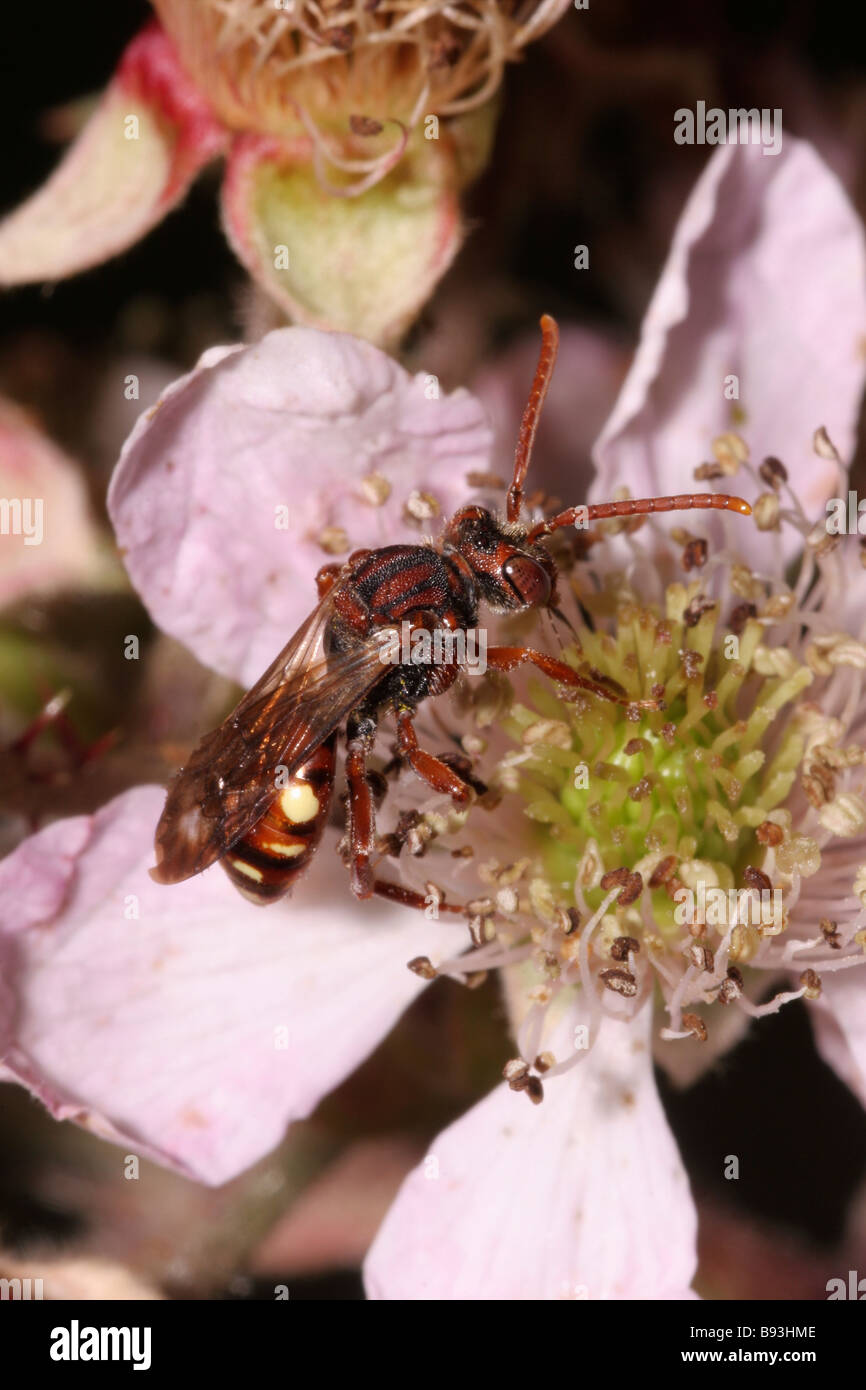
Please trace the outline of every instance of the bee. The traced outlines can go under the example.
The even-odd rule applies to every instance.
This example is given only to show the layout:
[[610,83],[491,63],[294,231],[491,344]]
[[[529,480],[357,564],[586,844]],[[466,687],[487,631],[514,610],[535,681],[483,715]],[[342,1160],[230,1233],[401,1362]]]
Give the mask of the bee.
[[[559,329],[547,314],[541,318],[542,344],[536,373],[520,427],[504,519],[477,505],[462,506],[447,522],[437,542],[357,550],[344,563],[324,566],[317,576],[319,604],[221,726],[204,737],[171,783],[155,837],[157,863],[151,875],[163,885],[183,881],[219,861],[237,888],[252,902],[266,905],[286,895],[309,866],[327,823],[334,793],[338,734],[345,729],[349,866],[352,891],[363,900],[374,894],[423,909],[423,895],[376,876],[376,802],[366,764],[383,714],[394,714],[399,757],[432,789],[464,807],[475,794],[459,763],[420,747],[413,721],[420,702],[448,691],[462,667],[456,643],[445,660],[383,662],[383,639],[397,630],[464,633],[475,628],[482,604],[498,615],[556,608],[557,568],[543,541],[560,528],[611,518],[708,508],[750,514],[748,502],[724,494],[700,493],[573,506],[545,521],[523,521],[524,486],[539,418],[556,359]],[[506,673],[529,663],[563,686],[625,705],[658,709],[660,699],[631,700],[625,691],[529,646],[492,646],[486,652],[487,669]]]

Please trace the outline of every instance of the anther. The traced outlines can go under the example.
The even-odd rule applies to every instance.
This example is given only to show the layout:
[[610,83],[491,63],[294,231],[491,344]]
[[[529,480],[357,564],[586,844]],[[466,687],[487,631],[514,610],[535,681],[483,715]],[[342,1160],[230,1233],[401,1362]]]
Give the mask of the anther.
[[473,899],[466,904],[466,913],[473,917],[491,917],[495,912],[495,905],[490,897]]
[[703,654],[690,648],[684,648],[681,652],[681,663],[683,675],[686,680],[691,682],[702,679],[702,674],[700,668],[705,660]]
[[349,118],[350,129],[353,134],[364,137],[370,137],[381,133],[383,129],[383,123],[369,116],[353,114]]
[[526,1092],[533,1104],[538,1105],[543,1101],[544,1095],[544,1091],[542,1083],[538,1077],[530,1076],[527,1083]]
[[437,500],[428,493],[423,493],[417,490],[413,490],[406,502],[403,509],[404,516],[407,520],[420,522],[433,519],[441,513],[441,507]]
[[684,571],[689,572],[696,568],[702,568],[706,563],[708,556],[708,548],[707,541],[703,538],[695,538],[687,543],[683,551],[681,559],[681,565]]
[[672,877],[677,865],[677,857],[674,855],[669,855],[660,860],[649,879],[649,887],[652,889],[657,888],[666,883]]
[[437,977],[437,971],[427,956],[420,956],[414,958],[407,963],[410,970],[424,979],[431,980]]
[[822,918],[819,923],[819,927],[824,937],[826,944],[832,949],[836,950],[841,949],[842,943],[838,930],[837,923],[826,918]]
[[648,777],[643,777],[635,784],[628,789],[628,795],[631,800],[638,802],[644,800],[652,794],[652,779]]
[[637,737],[627,741],[623,752],[628,756],[634,756],[640,753],[647,753],[651,752],[651,745],[645,738]]
[[368,504],[378,507],[384,505],[391,493],[392,487],[390,481],[381,474],[374,472],[363,477],[360,482],[360,487],[363,498]]
[[684,954],[695,968],[706,973],[712,973],[714,966],[714,959],[712,951],[707,947],[694,942],[685,947]]
[[751,602],[742,602],[733,608],[728,621],[728,627],[733,634],[741,636],[749,620],[757,617],[757,609],[755,604]]
[[502,477],[492,472],[480,471],[471,471],[465,475],[465,481],[470,489],[480,489],[505,490],[508,484]]
[[599,977],[607,989],[629,998],[636,996],[638,988],[636,978],[630,971],[620,968],[609,968],[599,972]]
[[804,971],[800,976],[799,982],[807,999],[814,1000],[820,997],[822,990],[822,983],[820,977],[813,969],[809,968]]
[[682,621],[687,628],[692,628],[696,626],[704,615],[716,607],[714,602],[703,596],[695,596],[684,611]]
[[729,967],[726,978],[719,987],[717,998],[722,1005],[728,1005],[734,1002],[741,996],[743,987],[742,976],[737,967]]
[[772,882],[768,875],[761,870],[751,865],[747,865],[743,872],[743,879],[748,886],[763,892],[772,890]]
[[779,491],[782,485],[788,481],[788,474],[787,470],[780,460],[773,456],[767,456],[759,468],[759,473],[762,480],[768,485],[773,487],[775,491]]
[[576,908],[570,906],[566,911],[568,921],[568,925],[565,929],[565,934],[570,935],[579,930],[581,923],[580,915]]
[[529,1073],[529,1066],[522,1058],[516,1058],[508,1061],[505,1065],[502,1072],[503,1078],[513,1089],[516,1089],[515,1083],[523,1082]]
[[779,529],[780,505],[779,499],[775,492],[762,493],[754,504],[754,514],[755,522],[759,530],[764,531]]
[[775,847],[781,844],[784,838],[784,832],[781,826],[774,822],[766,820],[757,827],[755,832],[758,843],[770,847]]
[[343,528],[335,526],[327,526],[319,533],[318,542],[322,550],[329,554],[335,555],[347,553],[351,548],[347,533]]
[[599,882],[603,892],[609,892],[612,888],[620,887],[621,891],[616,901],[619,906],[625,906],[629,905],[638,899],[643,889],[643,880],[639,873],[631,871],[624,866],[604,874]]
[[681,1022],[684,1028],[691,1032],[699,1041],[706,1042],[708,1037],[708,1031],[705,1023],[697,1014],[691,1013],[683,1013]]

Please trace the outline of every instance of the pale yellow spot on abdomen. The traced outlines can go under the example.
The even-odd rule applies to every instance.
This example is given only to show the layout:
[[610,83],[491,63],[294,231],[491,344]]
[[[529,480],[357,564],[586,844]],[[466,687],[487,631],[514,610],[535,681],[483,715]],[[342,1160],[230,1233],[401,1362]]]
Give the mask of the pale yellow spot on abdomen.
[[302,824],[313,819],[319,812],[319,801],[312,788],[308,783],[296,782],[282,791],[279,800],[281,810],[288,821],[294,824]]
[[261,849],[286,858],[293,858],[298,856],[303,853],[307,847],[304,843],[288,844],[277,842],[266,842],[261,845]]
[[260,870],[240,859],[236,857],[230,857],[229,861],[236,870],[257,882],[261,882],[263,878],[263,874]]

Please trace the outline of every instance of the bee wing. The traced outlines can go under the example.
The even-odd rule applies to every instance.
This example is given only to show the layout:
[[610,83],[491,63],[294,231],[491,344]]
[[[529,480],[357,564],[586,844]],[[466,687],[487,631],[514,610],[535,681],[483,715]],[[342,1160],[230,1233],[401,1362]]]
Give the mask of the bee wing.
[[290,776],[373,688],[384,672],[380,643],[373,635],[346,652],[325,653],[323,640],[334,606],[327,595],[252,689],[243,698],[221,726],[204,737],[171,784],[155,838],[157,863],[150,875],[160,883],[175,883],[197,874],[215,862],[260,819],[280,791],[276,775]]

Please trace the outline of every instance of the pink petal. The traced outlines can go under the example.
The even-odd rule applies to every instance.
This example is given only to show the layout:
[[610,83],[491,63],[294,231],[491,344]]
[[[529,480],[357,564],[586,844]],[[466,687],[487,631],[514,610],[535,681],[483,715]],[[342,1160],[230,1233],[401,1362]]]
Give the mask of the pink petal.
[[461,930],[383,905],[359,906],[351,899],[343,871],[333,866],[333,843],[320,849],[319,860],[288,906],[259,909],[241,900],[218,867],[169,890],[154,884],[146,872],[153,861],[152,832],[164,798],[159,788],[144,787],[125,793],[93,816],[56,822],[33,837],[0,864],[0,1057],[0,1077],[22,1081],[59,1119],[70,1118],[117,1142],[211,1184],[225,1182],[276,1145],[290,1121],[304,1116],[375,1047],[423,984],[405,965],[414,955],[449,955],[463,938]]
[[656,1092],[648,1043],[649,1014],[632,1025],[605,1020],[591,1055],[563,1077],[547,1083],[544,1101],[538,1108],[503,1084],[435,1140],[426,1161],[407,1178],[369,1253],[365,1268],[368,1294],[379,1299],[472,1300],[685,1298],[695,1269],[696,1221],[685,1174]]
[[348,330],[383,346],[395,343],[415,318],[457,252],[461,239],[456,156],[450,140],[417,142],[392,173],[358,196],[338,196],[322,187],[314,169],[312,144],[305,138],[291,141],[246,133],[236,138],[230,155],[223,192],[224,225],[231,244],[248,271],[293,320],[315,327]]
[[51,590],[94,580],[99,569],[97,531],[91,519],[84,480],[75,466],[32,422],[23,411],[0,397],[0,499],[5,499],[0,540],[0,606],[28,593]]
[[855,969],[822,976],[822,997],[811,1006],[809,1012],[818,1049],[824,1060],[866,1107],[866,1011],[864,1007],[864,981],[862,969]]
[[[47,183],[0,224],[0,285],[61,278],[101,262],[136,242],[180,200],[201,168],[223,150],[226,136],[210,112],[206,100],[180,68],[172,45],[155,23],[132,40],[98,108]],[[137,138],[129,137],[129,116],[138,118]]]
[[[487,467],[490,434],[480,404],[465,391],[435,397],[435,378],[413,377],[378,349],[350,336],[294,328],[274,331],[252,348],[212,349],[139,420],[124,449],[109,491],[109,508],[129,574],[158,625],[191,648],[200,661],[248,683],[257,678],[316,603],[314,576],[321,565],[346,558],[349,549],[420,539],[424,531],[439,530],[439,517],[410,526],[402,511],[412,492],[430,494],[446,516],[468,495],[467,472]],[[364,498],[362,480],[375,472],[393,488],[387,504],[377,507]],[[338,555],[324,550],[321,538],[341,533],[347,538]]]
[[[680,219],[668,261],[645,318],[639,348],[615,408],[596,446],[598,475],[590,496],[599,501],[625,482],[635,496],[692,491],[694,467],[707,458],[713,437],[732,428],[745,437],[756,465],[769,453],[782,459],[808,515],[823,515],[824,499],[838,487],[835,467],[812,454],[812,432],[824,424],[844,460],[851,457],[864,374],[863,334],[866,323],[866,263],[861,225],[843,190],[811,146],[786,134],[780,155],[767,158],[758,146],[723,146],[712,155]],[[755,485],[743,475],[714,483],[717,490],[755,494]],[[739,402],[724,399],[725,377],[739,376]],[[741,425],[731,413],[736,404],[746,413]]]
[[[861,561],[858,539],[853,537],[844,542],[838,553],[840,562],[827,576],[828,585],[832,585],[824,602],[824,609],[831,617],[835,630],[847,632],[860,640],[866,639],[866,572]],[[858,737],[866,717],[866,708],[861,704],[854,714],[850,728],[858,730]]]

